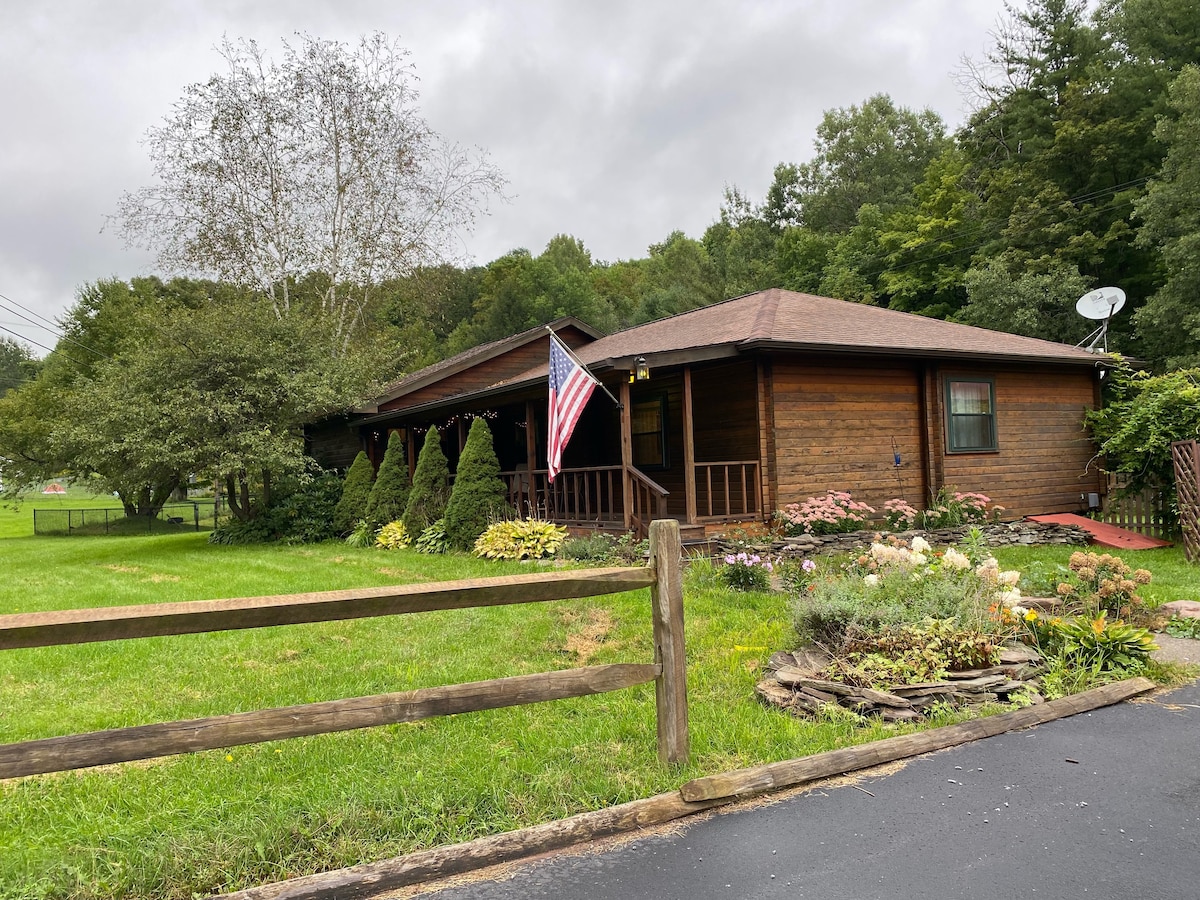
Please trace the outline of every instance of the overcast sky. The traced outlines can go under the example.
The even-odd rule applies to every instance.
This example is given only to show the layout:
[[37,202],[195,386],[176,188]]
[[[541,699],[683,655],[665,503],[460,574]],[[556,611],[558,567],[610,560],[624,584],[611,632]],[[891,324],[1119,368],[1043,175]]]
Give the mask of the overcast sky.
[[[0,1],[0,294],[43,315],[55,316],[71,303],[80,284],[108,277],[128,278],[157,271],[148,253],[126,247],[104,223],[122,193],[148,183],[152,175],[140,138],[166,115],[185,87],[222,68],[214,47],[223,37],[255,39],[269,51],[296,31],[351,42],[365,32],[381,30],[411,49],[427,122],[447,139],[484,148],[508,179],[509,202],[497,204],[464,241],[461,261],[487,262],[518,246],[538,253],[557,232],[579,237],[598,261],[637,257],[677,228],[697,238],[717,216],[725,184],[737,185],[753,200],[762,200],[777,162],[808,160],[823,110],[860,103],[874,93],[887,92],[901,106],[934,108],[954,128],[967,112],[955,75],[964,54],[977,59],[988,49],[1003,0],[795,0],[788,2],[499,0],[240,0]],[[0,326],[50,346],[56,339],[0,308]]]

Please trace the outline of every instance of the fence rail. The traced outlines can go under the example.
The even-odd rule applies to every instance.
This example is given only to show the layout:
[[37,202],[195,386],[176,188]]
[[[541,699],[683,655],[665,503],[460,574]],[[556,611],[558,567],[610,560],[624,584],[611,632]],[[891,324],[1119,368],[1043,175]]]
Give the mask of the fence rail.
[[0,779],[415,720],[429,717],[583,696],[655,681],[659,757],[665,762],[685,761],[688,753],[687,711],[679,523],[667,519],[650,525],[651,565],[645,568],[617,568],[544,573],[372,589],[21,614],[0,615],[0,650],[184,634],[597,596],[650,587],[655,654],[650,664],[612,664],[235,714],[185,721],[152,724],[0,745]]

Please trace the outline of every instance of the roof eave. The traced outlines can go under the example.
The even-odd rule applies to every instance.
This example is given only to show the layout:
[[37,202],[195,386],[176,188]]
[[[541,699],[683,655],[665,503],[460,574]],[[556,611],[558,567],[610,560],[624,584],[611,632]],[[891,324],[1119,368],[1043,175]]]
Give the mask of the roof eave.
[[595,340],[605,337],[603,333],[573,316],[565,316],[544,325],[524,331],[498,342],[485,353],[472,356],[469,354],[455,365],[439,369],[426,376],[420,377],[404,383],[401,387],[387,391],[374,399],[372,412],[378,412],[380,406],[407,394],[456,374],[525,344],[543,338],[543,329],[555,328],[573,327]]
[[929,359],[937,358],[944,359],[978,360],[1000,362],[1041,363],[1108,368],[1112,367],[1113,361],[1104,355],[1074,356],[1059,356],[928,348],[930,349],[912,348],[882,347],[872,345],[828,344],[781,341],[768,339],[750,339],[737,344],[738,349],[747,352],[766,350],[800,352],[807,351],[843,355],[863,355]]

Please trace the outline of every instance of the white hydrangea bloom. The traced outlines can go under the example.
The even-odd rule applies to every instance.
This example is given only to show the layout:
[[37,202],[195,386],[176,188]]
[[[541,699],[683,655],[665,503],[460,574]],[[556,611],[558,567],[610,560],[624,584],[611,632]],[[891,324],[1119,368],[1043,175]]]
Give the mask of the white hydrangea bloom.
[[964,571],[970,567],[970,560],[966,555],[952,547],[947,549],[942,559],[943,566],[956,570]]
[[997,577],[997,583],[1003,585],[1010,587],[1015,587],[1018,583],[1020,579],[1020,572],[1016,570],[1008,570],[999,573]]
[[864,576],[864,582],[867,586],[874,587],[878,585],[879,581],[879,576],[873,572]]
[[1015,606],[1022,596],[1020,590],[1015,588],[1010,588],[999,593],[998,596],[1000,602],[1009,607]]
[[927,554],[930,552],[931,548],[930,544],[923,538],[919,536],[914,536],[911,541],[911,547],[912,551],[922,554]]

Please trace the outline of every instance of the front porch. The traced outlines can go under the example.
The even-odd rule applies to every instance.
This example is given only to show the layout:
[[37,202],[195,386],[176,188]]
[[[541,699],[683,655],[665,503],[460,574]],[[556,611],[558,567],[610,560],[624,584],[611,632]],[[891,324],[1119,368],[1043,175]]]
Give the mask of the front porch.
[[[565,467],[551,484],[545,462],[546,409],[530,402],[526,411],[526,458],[537,466],[521,465],[502,473],[509,490],[509,503],[524,516],[537,516],[574,527],[633,531],[643,536],[652,518],[674,518],[697,535],[707,527],[764,519],[764,485],[756,404],[736,403],[731,399],[743,390],[753,396],[757,387],[756,366],[745,361],[693,368],[689,365],[655,373],[650,381],[624,382],[610,388],[620,401],[619,409],[597,389],[581,418],[563,456]],[[697,398],[704,413],[696,417]]]
[[674,517],[691,537],[736,522],[761,521],[771,507],[765,455],[770,444],[760,421],[768,416],[761,366],[750,359],[691,362],[655,370],[649,380],[630,382],[623,372],[605,379],[619,406],[597,388],[583,412],[563,455],[563,469],[551,484],[547,464],[547,399],[544,385],[494,392],[485,408],[478,397],[438,402],[397,414],[381,414],[364,436],[368,454],[378,467],[390,432],[399,431],[405,435],[411,472],[415,467],[418,448],[429,428],[436,427],[452,472],[456,469],[471,418],[481,415],[488,420],[511,507],[522,517],[536,516],[571,527],[647,533],[650,520]]

